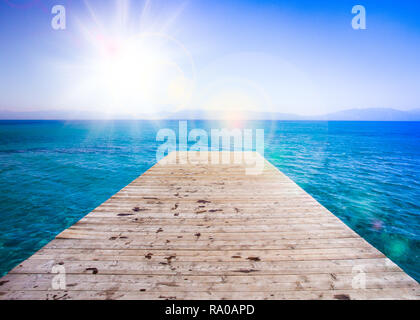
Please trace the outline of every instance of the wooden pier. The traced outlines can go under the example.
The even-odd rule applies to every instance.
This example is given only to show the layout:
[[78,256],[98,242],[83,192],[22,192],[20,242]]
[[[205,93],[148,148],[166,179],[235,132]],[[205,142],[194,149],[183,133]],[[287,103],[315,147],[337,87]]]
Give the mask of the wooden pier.
[[[187,163],[188,152],[171,154],[153,167],[61,234],[31,257],[17,266],[0,280],[0,299],[346,299],[420,299],[419,284],[316,201],[286,176],[263,158],[264,168],[262,174],[252,175],[245,173],[246,164]],[[65,290],[54,288],[59,282],[62,286],[65,278]],[[178,159],[178,163],[168,164],[168,159]]]

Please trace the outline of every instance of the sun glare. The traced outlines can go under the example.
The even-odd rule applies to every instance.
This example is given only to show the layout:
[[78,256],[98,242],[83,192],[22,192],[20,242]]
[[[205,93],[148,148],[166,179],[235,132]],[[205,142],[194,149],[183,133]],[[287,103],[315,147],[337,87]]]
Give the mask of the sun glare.
[[134,98],[138,96],[145,98],[151,98],[156,84],[164,66],[164,59],[155,52],[143,45],[132,40],[125,40],[116,44],[105,48],[100,54],[93,68],[95,75],[105,86],[107,90],[115,99]]
[[156,25],[147,25],[148,19],[147,14],[148,6],[147,2],[138,22],[139,28],[131,28],[135,15],[130,12],[131,1],[116,1],[116,13],[109,13],[109,19],[102,21],[103,13],[100,9],[91,7],[89,2],[84,2],[90,15],[77,21],[78,27],[82,41],[85,46],[84,56],[73,65],[68,66],[67,70],[73,70],[74,88],[69,91],[69,101],[82,101],[88,105],[89,101],[95,102],[93,107],[112,116],[113,114],[138,115],[168,111],[173,112],[184,108],[190,101],[195,81],[195,69],[191,54],[179,41],[165,33],[166,26],[172,19],[162,22],[164,27]]
[[180,66],[175,62],[175,58],[168,55],[169,50],[160,50],[155,41],[150,41],[140,36],[127,39],[121,39],[110,41],[101,46],[93,60],[92,67],[92,76],[95,82],[102,88],[103,94],[111,100],[112,106],[120,111],[122,107],[126,112],[148,112],[153,105],[171,105],[176,106],[184,103],[189,97],[189,87],[190,81]]

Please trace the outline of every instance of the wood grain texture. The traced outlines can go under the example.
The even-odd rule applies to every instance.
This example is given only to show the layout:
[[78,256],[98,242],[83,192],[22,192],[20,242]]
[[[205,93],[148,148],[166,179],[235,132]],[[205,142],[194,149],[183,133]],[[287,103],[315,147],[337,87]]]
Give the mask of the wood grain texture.
[[[276,168],[256,153],[243,153],[239,156],[259,157],[264,170],[258,174],[247,174],[245,162],[234,163],[232,152],[213,152],[201,154],[203,161],[191,163],[187,152],[173,152],[71,227],[65,230],[38,252],[17,266],[0,280],[0,299],[420,299],[419,284],[321,205]],[[52,280],[57,275],[51,271],[57,265],[65,268],[66,290],[52,290]],[[211,163],[214,155],[230,158],[228,163]]]

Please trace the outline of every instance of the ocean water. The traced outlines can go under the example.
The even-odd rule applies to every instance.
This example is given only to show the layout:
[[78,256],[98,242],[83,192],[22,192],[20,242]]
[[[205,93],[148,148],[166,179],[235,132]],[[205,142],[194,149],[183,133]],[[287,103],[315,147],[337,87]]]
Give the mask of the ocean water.
[[[265,129],[265,157],[354,230],[395,262],[419,282],[420,279],[420,122],[316,122],[260,121],[241,123],[222,123],[211,121],[188,121],[188,129],[201,128],[209,132],[210,128],[239,127]],[[161,142],[155,140],[158,129],[167,128],[178,130],[178,121],[6,121],[0,121],[0,275],[4,274],[46,244],[64,229],[70,226],[149,168],[156,162],[156,151]]]

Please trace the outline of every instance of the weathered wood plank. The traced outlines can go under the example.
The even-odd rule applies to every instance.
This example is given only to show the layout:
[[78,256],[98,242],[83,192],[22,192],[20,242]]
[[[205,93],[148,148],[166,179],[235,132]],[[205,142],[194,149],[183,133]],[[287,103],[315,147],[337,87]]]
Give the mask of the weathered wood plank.
[[276,292],[258,291],[248,291],[244,292],[239,290],[219,292],[215,291],[185,291],[175,290],[164,292],[150,292],[144,291],[128,292],[116,290],[115,287],[111,290],[87,291],[16,291],[0,291],[0,298],[6,299],[59,300],[107,300],[111,299],[116,300],[131,300],[135,299],[150,300],[174,300],[178,299],[195,300],[225,300],[229,299],[238,300],[266,300],[270,299],[279,300],[291,299],[298,300],[306,300],[310,299],[329,300],[335,299],[339,300],[360,299],[402,300],[405,299],[420,299],[420,295],[418,289],[414,288],[390,288],[355,290],[356,289],[336,290],[297,290]]

